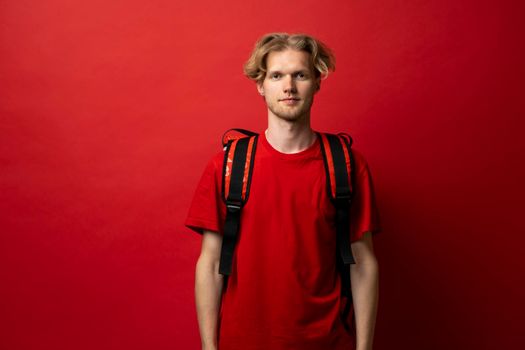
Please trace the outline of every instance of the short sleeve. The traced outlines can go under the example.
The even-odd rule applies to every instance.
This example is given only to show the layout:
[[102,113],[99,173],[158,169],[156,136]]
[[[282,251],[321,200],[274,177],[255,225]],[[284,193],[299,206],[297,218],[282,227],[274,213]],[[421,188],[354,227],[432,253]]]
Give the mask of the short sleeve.
[[222,230],[224,223],[226,208],[221,196],[222,167],[224,152],[222,151],[211,158],[207,164],[196,187],[194,194],[184,225],[195,232],[202,235],[204,230],[219,232],[222,236]]
[[373,235],[382,231],[379,214],[377,206],[374,187],[371,173],[367,162],[360,152],[353,150],[357,175],[355,181],[355,186],[353,199],[351,204],[350,217],[350,235],[352,243],[362,238],[365,232],[370,231]]

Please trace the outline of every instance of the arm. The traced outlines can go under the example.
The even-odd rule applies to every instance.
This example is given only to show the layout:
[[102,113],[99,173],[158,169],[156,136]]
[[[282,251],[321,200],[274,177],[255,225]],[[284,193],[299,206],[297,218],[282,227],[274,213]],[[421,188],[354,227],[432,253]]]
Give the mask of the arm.
[[372,237],[370,232],[366,232],[361,239],[352,243],[351,247],[356,263],[350,266],[351,288],[356,320],[356,346],[357,350],[372,350],[373,346],[373,338],[376,318],[378,295],[378,264],[373,250]]
[[213,350],[217,349],[217,328],[223,283],[223,275],[218,273],[222,243],[222,236],[218,233],[204,230],[203,234],[201,252],[196,265],[195,286],[195,296],[199,328],[203,350]]

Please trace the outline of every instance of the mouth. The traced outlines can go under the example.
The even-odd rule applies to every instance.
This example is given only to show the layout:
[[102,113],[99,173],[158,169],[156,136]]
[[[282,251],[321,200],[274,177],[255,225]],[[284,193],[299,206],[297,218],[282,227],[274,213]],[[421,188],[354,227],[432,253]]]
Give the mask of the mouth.
[[299,103],[299,99],[297,98],[284,98],[286,99],[281,99],[280,102],[288,106],[293,106],[298,104]]

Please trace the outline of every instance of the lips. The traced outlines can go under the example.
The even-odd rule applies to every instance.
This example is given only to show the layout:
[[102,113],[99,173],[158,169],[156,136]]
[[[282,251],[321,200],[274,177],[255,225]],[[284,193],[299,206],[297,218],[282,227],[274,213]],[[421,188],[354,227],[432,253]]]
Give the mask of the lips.
[[285,99],[279,100],[285,105],[290,106],[294,106],[298,105],[299,99],[297,98],[287,98]]

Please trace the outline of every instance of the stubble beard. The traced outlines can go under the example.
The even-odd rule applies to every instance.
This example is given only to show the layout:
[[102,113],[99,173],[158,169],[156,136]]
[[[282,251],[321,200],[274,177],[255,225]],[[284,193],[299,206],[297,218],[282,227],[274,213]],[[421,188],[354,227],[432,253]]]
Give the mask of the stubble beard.
[[282,102],[270,103],[266,102],[268,108],[277,118],[285,120],[291,122],[296,122],[305,119],[309,113],[310,110],[313,103],[313,96],[312,99],[308,101],[304,100],[301,100],[302,104],[295,106],[288,107],[284,105],[280,105]]

